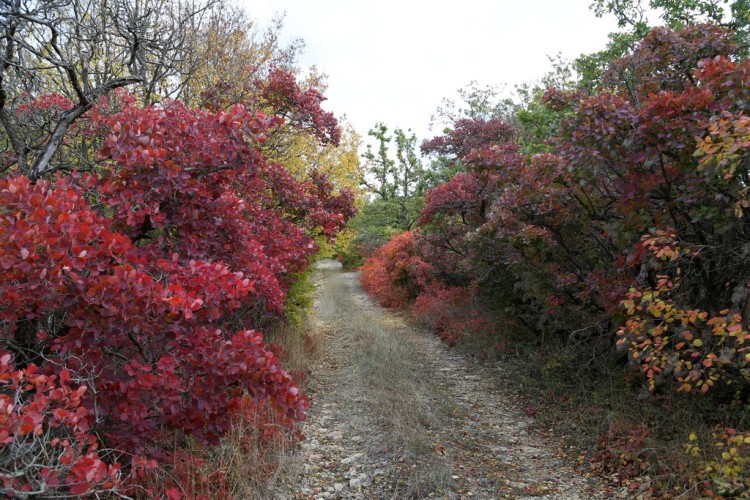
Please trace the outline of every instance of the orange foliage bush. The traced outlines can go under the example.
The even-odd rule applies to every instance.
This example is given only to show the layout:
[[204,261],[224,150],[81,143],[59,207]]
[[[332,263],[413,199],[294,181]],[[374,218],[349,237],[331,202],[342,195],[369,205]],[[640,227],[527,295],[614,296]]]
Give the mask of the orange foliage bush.
[[418,297],[428,280],[430,272],[430,266],[417,254],[414,244],[414,233],[409,231],[395,237],[385,245],[375,251],[362,267],[360,280],[365,290],[377,298],[381,305],[388,307],[405,307]]

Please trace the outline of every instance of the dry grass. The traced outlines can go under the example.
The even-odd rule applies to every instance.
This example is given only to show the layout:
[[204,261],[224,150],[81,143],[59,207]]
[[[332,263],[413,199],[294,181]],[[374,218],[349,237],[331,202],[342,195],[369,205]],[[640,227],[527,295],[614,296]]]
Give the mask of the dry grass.
[[294,441],[290,439],[290,433],[279,420],[275,411],[266,404],[255,405],[248,400],[249,406],[233,420],[231,427],[218,446],[203,446],[191,440],[186,447],[186,453],[183,458],[161,472],[176,481],[186,498],[201,497],[215,499],[270,499],[275,486],[283,479],[286,470],[292,466]]
[[[257,418],[236,419],[230,431],[215,451],[211,461],[224,465],[226,469],[228,482],[231,486],[231,497],[237,499],[269,498],[269,494],[283,477],[286,470],[295,464],[291,450],[295,444],[289,439],[288,430],[283,429],[274,411],[266,407],[260,409]],[[279,432],[274,432],[270,438],[263,432],[273,425],[279,428]]]
[[[350,275],[333,281],[321,291],[316,310],[319,319],[337,330],[337,346],[330,347],[336,356],[346,355],[351,366],[346,375],[346,385],[360,405],[365,408],[370,419],[362,422],[363,427],[375,424],[380,439],[371,443],[370,454],[386,453],[395,457],[394,463],[401,459],[417,463],[399,483],[401,489],[393,494],[400,498],[422,498],[426,493],[447,487],[451,480],[450,457],[435,455],[430,430],[444,425],[448,414],[454,410],[444,390],[431,381],[431,370],[424,365],[424,357],[417,345],[416,334],[400,320],[371,309],[362,303],[365,299],[360,290],[350,281],[354,278]],[[362,434],[372,433],[372,429],[362,428]]]

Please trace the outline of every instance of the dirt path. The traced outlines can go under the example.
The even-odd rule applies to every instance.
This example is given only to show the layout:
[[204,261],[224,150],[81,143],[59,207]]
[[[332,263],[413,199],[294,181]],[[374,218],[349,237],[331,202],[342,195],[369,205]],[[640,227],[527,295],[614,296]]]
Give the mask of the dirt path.
[[321,347],[320,359],[311,378],[311,409],[303,430],[307,437],[299,452],[296,469],[288,478],[287,491],[278,492],[280,498],[532,498],[567,499],[610,498],[593,479],[583,477],[546,445],[543,438],[527,430],[531,420],[519,410],[516,397],[501,387],[505,375],[500,368],[483,367],[446,348],[438,339],[409,327],[401,318],[376,306],[361,289],[355,273],[342,273],[337,262],[325,261],[320,265],[319,286],[315,303],[315,327]]

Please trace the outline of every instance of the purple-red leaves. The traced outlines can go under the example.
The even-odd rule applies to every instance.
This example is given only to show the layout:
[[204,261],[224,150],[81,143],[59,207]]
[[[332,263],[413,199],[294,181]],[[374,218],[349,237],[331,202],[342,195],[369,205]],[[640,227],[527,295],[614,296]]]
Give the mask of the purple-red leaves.
[[[268,316],[281,317],[291,274],[305,270],[316,247],[314,238],[322,234],[332,239],[354,212],[352,193],[334,193],[332,183],[317,173],[306,180],[297,180],[280,165],[267,162],[259,147],[285,123],[284,118],[239,106],[213,113],[188,108],[176,101],[141,109],[126,94],[119,96],[117,109],[104,102],[93,109],[83,123],[87,133],[102,144],[95,175],[73,175],[33,183],[23,176],[0,179],[0,327],[0,440],[3,445],[26,438],[54,450],[51,462],[34,464],[34,470],[43,469],[46,484],[57,484],[72,496],[114,486],[119,477],[119,456],[132,456],[128,471],[133,478],[155,468],[173,447],[169,430],[193,435],[204,443],[215,443],[228,430],[232,414],[246,397],[269,402],[287,422],[303,420],[308,403],[255,329]],[[334,117],[319,110],[322,97],[316,90],[301,91],[292,77],[276,71],[262,87],[262,98],[279,108],[327,142],[336,142],[338,131]],[[40,478],[25,472],[6,481],[3,491],[30,487]],[[59,429],[66,429],[68,439],[46,440]],[[99,444],[116,452],[98,456]],[[59,99],[40,100],[54,110]]]
[[[460,120],[445,135],[424,143],[423,151],[440,154],[461,173],[427,193],[419,231],[398,237],[379,251],[364,267],[363,278],[368,289],[385,301],[429,303],[443,291],[475,285],[478,295],[523,324],[551,332],[593,332],[605,325],[625,323],[619,332],[621,345],[629,350],[631,362],[641,367],[650,387],[674,380],[680,390],[705,392],[724,384],[745,399],[750,382],[750,345],[749,326],[750,268],[743,257],[748,240],[750,122],[746,116],[750,93],[750,61],[737,60],[731,34],[724,28],[703,25],[676,32],[661,28],[653,30],[632,53],[612,63],[597,94],[549,89],[544,98],[545,103],[565,116],[553,141],[554,153],[521,158],[512,141],[512,128],[496,120]],[[425,281],[416,280],[418,268],[430,269]],[[431,307],[424,307],[428,315],[437,316]]]

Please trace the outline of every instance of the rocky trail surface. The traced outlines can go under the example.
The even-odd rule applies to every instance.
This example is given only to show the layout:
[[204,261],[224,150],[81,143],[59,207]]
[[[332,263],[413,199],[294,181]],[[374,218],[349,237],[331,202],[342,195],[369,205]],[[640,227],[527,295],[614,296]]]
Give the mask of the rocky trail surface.
[[595,478],[588,478],[576,471],[572,462],[548,443],[543,434],[529,429],[532,420],[521,411],[519,398],[503,386],[503,380],[513,374],[504,373],[502,365],[482,365],[446,347],[435,337],[409,326],[402,318],[377,306],[361,289],[356,274],[343,272],[334,260],[321,262],[315,305],[314,331],[320,350],[308,391],[312,404],[303,429],[306,439],[296,453],[295,465],[274,495],[279,498],[295,499],[352,498],[442,498],[453,499],[526,498],[571,499],[613,498],[613,491],[605,491]]

